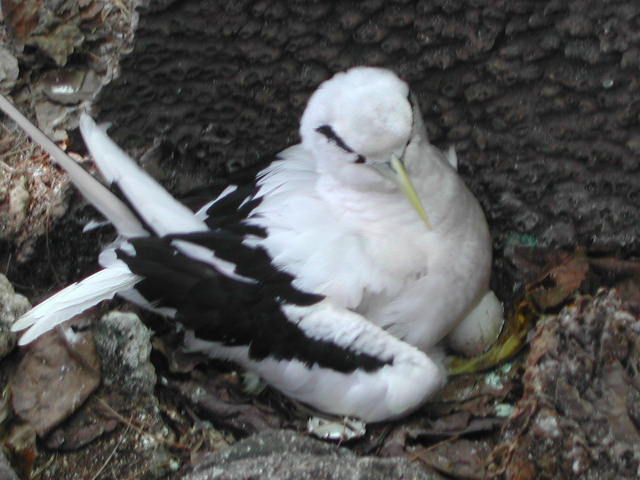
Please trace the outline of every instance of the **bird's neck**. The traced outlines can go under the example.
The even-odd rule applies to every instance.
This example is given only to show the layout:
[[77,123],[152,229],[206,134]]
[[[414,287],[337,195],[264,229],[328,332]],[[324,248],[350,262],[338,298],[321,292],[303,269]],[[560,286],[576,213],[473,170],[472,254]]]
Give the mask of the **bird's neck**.
[[398,187],[389,182],[385,181],[381,188],[364,188],[362,184],[355,185],[351,182],[345,182],[332,175],[325,175],[319,174],[316,184],[317,192],[328,205],[330,205],[336,216],[348,224],[382,232],[388,233],[395,228],[411,227],[415,224],[422,225],[422,221],[405,196]]
[[466,208],[473,200],[462,180],[443,154],[433,146],[425,142],[418,148],[419,156],[407,155],[406,163],[407,171],[420,198],[431,223],[435,226],[447,227],[450,220],[460,215],[458,210]]

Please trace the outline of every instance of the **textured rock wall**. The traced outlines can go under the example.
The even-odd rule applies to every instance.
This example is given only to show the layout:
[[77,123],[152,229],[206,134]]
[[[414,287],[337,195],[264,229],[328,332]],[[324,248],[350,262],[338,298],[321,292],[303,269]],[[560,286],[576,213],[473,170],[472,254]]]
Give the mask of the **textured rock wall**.
[[165,137],[173,143],[182,172],[199,172],[199,182],[218,176],[254,163],[297,140],[297,123],[309,93],[334,72],[358,64],[382,65],[393,69],[409,82],[419,98],[432,140],[442,148],[453,142],[459,151],[461,171],[487,210],[498,245],[515,234],[528,234],[539,244],[576,244],[637,251],[640,235],[640,134],[639,125],[640,103],[640,4],[634,0],[619,1],[431,0],[407,1],[366,0],[361,2],[320,1],[236,0],[222,1],[190,0],[155,3],[153,9],[142,10],[133,52],[122,61],[122,75],[105,90],[98,104],[104,118],[115,122],[115,136],[129,146],[149,144],[154,138]]

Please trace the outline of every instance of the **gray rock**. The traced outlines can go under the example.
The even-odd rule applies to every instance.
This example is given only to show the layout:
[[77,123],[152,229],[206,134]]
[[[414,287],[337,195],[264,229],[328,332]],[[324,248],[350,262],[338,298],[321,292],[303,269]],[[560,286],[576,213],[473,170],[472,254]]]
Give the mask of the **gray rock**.
[[14,87],[19,74],[19,69],[18,60],[4,47],[0,46],[0,87],[3,91],[8,92]]
[[0,449],[0,480],[20,480],[16,474],[12,468],[6,457]]
[[332,479],[347,479],[388,480],[399,479],[432,480],[441,479],[439,475],[429,473],[404,458],[392,458],[358,457],[347,449],[312,439],[295,432],[283,430],[267,430],[239,442],[225,450],[211,455],[194,467],[192,472],[185,476],[184,480],[237,480],[251,478],[267,478],[273,480],[311,479],[315,480]]
[[134,395],[143,395],[152,393],[157,379],[154,368],[149,359],[151,348],[150,340],[152,333],[139,319],[136,314],[113,311],[103,316],[95,326],[94,335],[97,349],[102,361],[103,381],[108,385],[117,385],[121,391]]
[[24,313],[32,307],[26,297],[15,293],[13,287],[9,281],[4,275],[0,274],[0,359],[7,355],[15,346],[16,340],[16,335],[10,331],[11,325]]

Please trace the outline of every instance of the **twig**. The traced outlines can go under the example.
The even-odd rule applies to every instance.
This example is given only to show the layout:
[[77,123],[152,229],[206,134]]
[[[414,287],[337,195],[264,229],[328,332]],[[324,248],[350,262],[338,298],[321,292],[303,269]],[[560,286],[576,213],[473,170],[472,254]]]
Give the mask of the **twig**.
[[[59,276],[54,265],[53,265],[50,247],[49,238],[49,230],[47,227],[44,232],[45,240],[46,256],[49,267],[55,280],[57,285],[62,285],[62,282]],[[46,214],[46,224],[50,226],[50,218],[48,208]]]
[[1,167],[10,173],[16,173],[20,172],[15,168],[10,166],[5,162],[1,160],[0,161],[0,167]]
[[133,480],[137,479],[141,477],[153,469],[157,469],[163,467],[170,467],[172,463],[173,462],[169,460],[156,465],[150,466],[140,472],[134,474],[128,477],[124,480]]
[[14,253],[10,251],[8,256],[5,268],[4,274],[5,276],[8,274],[12,259],[13,254]]
[[39,476],[53,463],[56,458],[56,456],[54,453],[45,464],[41,466],[35,471],[30,476],[31,480],[35,479]]
[[126,419],[103,400],[99,398],[96,399],[119,421],[128,425],[140,434],[149,436],[153,438],[157,441],[173,448],[187,451],[191,449],[186,445],[179,443],[170,441],[161,437],[161,436],[144,430],[133,423],[131,419],[129,420]]
[[114,448],[103,464],[100,468],[90,480],[96,480],[98,477],[106,467],[111,460],[115,454],[117,450],[124,440],[130,428],[131,423],[127,423],[127,426]]

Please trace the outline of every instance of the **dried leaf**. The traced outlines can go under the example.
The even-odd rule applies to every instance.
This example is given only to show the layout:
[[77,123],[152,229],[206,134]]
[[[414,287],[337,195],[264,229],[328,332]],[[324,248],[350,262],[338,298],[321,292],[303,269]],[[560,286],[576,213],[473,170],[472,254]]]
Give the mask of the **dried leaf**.
[[543,311],[561,306],[568,298],[576,293],[587,277],[589,270],[589,262],[586,256],[579,252],[570,256],[560,264],[552,268],[537,281],[531,284],[527,288],[527,296],[539,309]]
[[38,454],[36,442],[36,434],[33,428],[27,423],[15,422],[4,439],[4,444],[11,452],[14,465],[21,475],[22,478],[30,478],[32,470],[37,458]]
[[109,420],[101,423],[86,425],[71,429],[58,429],[48,436],[45,444],[48,449],[73,450],[80,448],[92,442],[106,433],[113,431],[120,423],[118,420]]
[[169,369],[172,373],[188,373],[193,371],[196,366],[207,362],[211,359],[205,355],[197,353],[190,353],[183,351],[181,338],[178,342],[171,334],[159,337],[153,337],[152,342],[153,348],[161,353],[166,359],[168,363]]
[[82,447],[92,442],[104,434],[112,431],[121,423],[119,419],[114,417],[113,413],[105,408],[103,401],[96,398],[96,396],[92,396],[79,410],[75,412],[71,418],[61,426],[52,431],[47,437],[44,442],[47,448],[63,450],[74,450]]
[[493,445],[488,441],[474,441],[462,439],[461,440],[444,442],[428,448],[420,448],[413,452],[415,458],[417,458],[434,469],[456,478],[471,479],[476,479],[480,480],[485,478],[487,460],[491,452]]
[[616,288],[622,300],[640,312],[640,262],[607,257],[608,258],[593,258],[589,259],[592,270],[599,278],[598,285],[605,283],[611,287]]
[[195,381],[169,381],[168,387],[174,390],[200,411],[206,412],[207,417],[213,418],[219,423],[230,426],[246,434],[250,434],[267,429],[281,427],[283,423],[283,417],[267,406],[251,402],[247,403],[246,397],[234,392],[237,386],[227,383],[220,379],[199,379]]
[[453,438],[473,434],[493,432],[497,431],[505,421],[503,418],[494,417],[480,418],[473,418],[468,411],[461,411],[439,418],[432,422],[427,422],[427,424],[418,429],[411,429],[409,436],[412,440],[423,442]]

